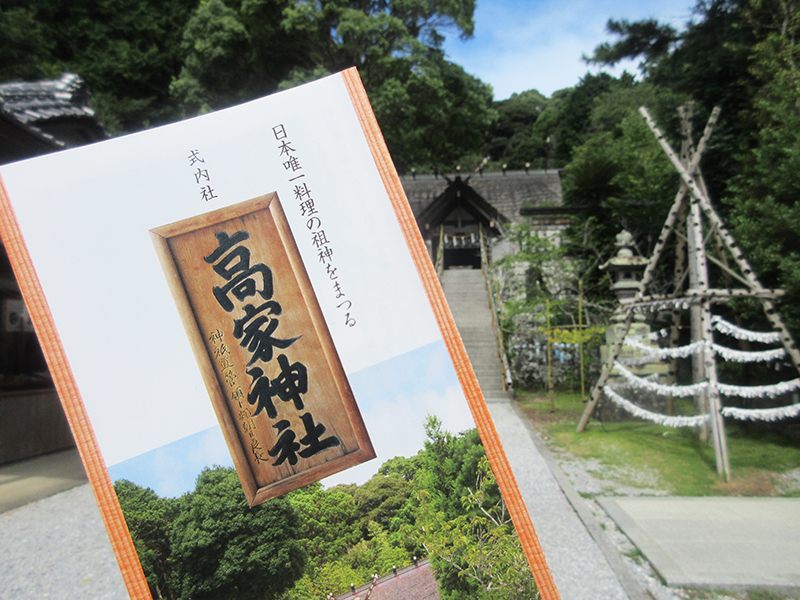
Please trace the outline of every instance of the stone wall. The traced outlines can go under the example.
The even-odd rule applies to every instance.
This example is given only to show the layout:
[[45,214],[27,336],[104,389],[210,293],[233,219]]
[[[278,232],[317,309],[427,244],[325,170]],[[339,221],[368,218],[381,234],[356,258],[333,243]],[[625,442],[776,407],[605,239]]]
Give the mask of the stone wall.
[[[506,318],[504,333],[510,366],[515,384],[525,388],[537,388],[546,387],[548,382],[547,336],[544,330],[547,324],[546,302],[529,304],[528,310]],[[555,290],[554,299],[564,295],[563,289],[568,288],[570,278],[574,279],[574,265],[566,258],[534,265],[521,261],[497,264],[494,269],[494,276],[499,286],[499,295],[504,308],[504,315],[508,315],[514,307],[530,301],[532,292],[541,300],[551,290]],[[569,381],[580,382],[579,346],[570,344],[553,344],[551,351],[551,375],[555,386]],[[590,357],[586,349],[584,357],[588,364]],[[588,383],[590,374],[587,369],[586,376]],[[532,272],[536,274],[535,278],[531,277]]]

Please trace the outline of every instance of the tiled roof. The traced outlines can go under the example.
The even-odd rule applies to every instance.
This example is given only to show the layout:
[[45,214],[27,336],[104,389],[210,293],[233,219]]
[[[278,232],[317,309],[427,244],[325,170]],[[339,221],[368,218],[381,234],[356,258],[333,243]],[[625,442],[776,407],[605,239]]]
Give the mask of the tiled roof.
[[[43,149],[59,149],[66,146],[63,142],[31,125],[27,125],[21,122],[11,113],[5,110],[0,102],[0,132],[13,129],[17,130],[34,141],[39,143]],[[3,141],[2,133],[0,133],[0,143]]]
[[74,147],[105,139],[109,136],[95,117],[95,113],[91,105],[89,88],[80,76],[73,74],[66,74],[59,79],[33,82],[16,82],[0,84],[0,164],[32,157],[64,148]]
[[354,591],[336,597],[336,600],[366,600],[369,591],[368,600],[441,600],[436,581],[429,563],[426,559],[417,566],[412,565],[380,578],[377,581],[370,591],[371,583],[361,587]]
[[23,124],[32,125],[56,118],[73,117],[83,117],[92,118],[96,115],[90,105],[88,88],[82,78],[74,74],[66,74],[59,79],[34,82],[17,82],[0,84],[0,102],[4,110]]
[[[520,210],[524,207],[560,206],[562,202],[562,195],[560,177],[557,171],[529,170],[531,171],[518,171],[496,172],[472,175],[467,182],[481,197],[487,201],[507,219],[512,222],[522,221]],[[404,176],[401,181],[414,214],[418,215],[448,187],[448,181],[444,176],[424,175]]]

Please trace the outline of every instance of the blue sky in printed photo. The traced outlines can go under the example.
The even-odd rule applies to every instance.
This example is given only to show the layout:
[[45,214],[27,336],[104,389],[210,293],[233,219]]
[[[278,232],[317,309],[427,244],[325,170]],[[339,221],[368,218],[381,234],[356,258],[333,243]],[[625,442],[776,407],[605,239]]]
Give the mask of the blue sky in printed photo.
[[[381,464],[396,456],[414,457],[423,447],[425,440],[424,423],[428,415],[435,415],[442,423],[444,429],[455,434],[475,427],[443,340],[438,341],[348,375],[349,380],[377,455],[375,459],[329,477],[322,482],[327,486],[345,483],[363,484],[376,473]],[[152,490],[162,497],[177,497],[194,489],[197,477],[204,468],[216,465],[228,467],[233,464],[220,428],[215,426],[108,467],[112,480],[125,479]]]
[[[599,69],[582,61],[582,54],[591,55],[598,44],[617,39],[606,32],[608,18],[633,21],[652,18],[681,30],[692,17],[695,2],[689,0],[477,0],[474,37],[461,41],[454,32],[449,32],[444,46],[448,59],[493,87],[495,100],[503,100],[515,93],[535,89],[549,98],[555,90],[575,86],[588,71],[596,73]],[[638,61],[631,61],[606,71],[619,76],[625,69],[636,74]]]

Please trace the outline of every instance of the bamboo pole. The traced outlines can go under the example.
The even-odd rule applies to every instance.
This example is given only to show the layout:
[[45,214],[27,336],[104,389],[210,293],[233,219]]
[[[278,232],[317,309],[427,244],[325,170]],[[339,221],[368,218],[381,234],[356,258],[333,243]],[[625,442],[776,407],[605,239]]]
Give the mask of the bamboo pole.
[[581,399],[585,399],[585,388],[584,365],[583,342],[583,322],[582,315],[583,311],[582,304],[583,297],[582,280],[579,280],[579,290],[578,303],[579,313],[578,317],[579,323],[579,330],[580,334],[578,339],[579,343],[580,376],[581,382]]
[[[685,202],[678,217],[675,232],[676,238],[674,274],[673,281],[673,293],[677,298],[681,295],[687,274],[686,263],[687,233],[686,223],[687,217],[687,208]],[[683,132],[683,138],[681,150],[681,159],[684,164],[691,164],[691,155],[693,148],[689,131],[691,126],[690,121],[682,107],[679,107],[678,111],[681,117],[681,124]],[[677,306],[672,309],[672,324],[670,334],[670,347],[675,348],[679,345],[680,327],[682,320],[682,310]],[[678,358],[672,358],[669,363],[668,375],[670,383],[677,383],[677,374]],[[674,404],[672,396],[667,398],[667,414],[674,414]],[[705,423],[700,427],[705,428]],[[682,185],[681,189],[685,189]]]
[[[711,345],[713,338],[711,319],[710,302],[707,296],[699,305],[693,305],[691,310],[692,342],[703,340],[704,348],[702,354],[693,356],[693,383],[708,381],[709,385],[697,395],[697,414],[709,413],[717,471],[726,481],[730,480],[730,469],[724,425],[721,410],[717,380],[716,362]],[[689,256],[690,284],[702,291],[709,290],[708,271],[702,227],[701,212],[698,199],[692,198],[689,225],[687,232],[689,236]]]
[[[707,267],[705,258],[700,210],[695,201],[691,201],[689,207],[689,217],[686,229],[686,245],[688,249],[688,276],[690,289],[708,290]],[[689,165],[693,148],[691,140],[691,125],[690,120],[692,111],[690,106],[685,109],[679,106],[678,112],[681,119],[682,138],[680,162],[685,166]],[[689,309],[690,317],[691,343],[695,343],[704,340],[703,325],[703,311],[707,303],[699,304],[694,303]],[[691,356],[692,372],[692,383],[698,383],[706,381],[705,357],[699,353]],[[695,396],[695,414],[704,414],[709,412],[706,389],[702,389]],[[698,430],[700,441],[708,442],[708,426],[704,423]]]
[[[628,306],[625,319],[620,330],[620,334],[613,347],[608,359],[604,365],[599,378],[592,391],[591,397],[579,421],[576,431],[582,433],[602,394],[602,390],[613,370],[613,364],[619,354],[625,337],[629,330],[634,318],[634,306],[636,302],[641,302],[647,288],[651,281],[655,268],[667,242],[683,205],[687,190],[687,186],[682,185],[677,194],[658,239],[651,258],[647,265],[641,281],[640,289],[633,302]],[[706,125],[703,136],[698,144],[697,151],[692,158],[690,166],[692,171],[697,169],[702,153],[715,125],[719,115],[719,109],[715,108],[712,112]],[[639,108],[646,120],[650,119],[649,115],[643,107]]]
[[757,291],[747,288],[721,289],[715,288],[704,291],[696,288],[689,288],[683,292],[682,296],[678,298],[671,294],[651,295],[638,302],[633,303],[635,308],[640,309],[654,310],[660,307],[666,308],[673,305],[677,302],[686,301],[690,303],[698,303],[707,298],[712,302],[726,302],[731,298],[746,297],[778,299],[785,295],[784,290],[764,289]]
[[[673,292],[676,297],[682,294],[686,273],[686,239],[685,235],[686,229],[686,208],[684,204],[681,209],[675,231],[676,237],[676,259],[674,272],[673,287]],[[670,331],[670,347],[675,348],[679,345],[680,330],[682,319],[682,311],[677,307],[673,307],[672,314],[672,323]],[[669,361],[669,368],[668,375],[670,383],[676,383],[677,379],[677,359],[674,358]],[[668,414],[672,414],[673,408],[671,398],[668,402]]]
[[548,387],[551,405],[551,412],[555,412],[554,393],[552,380],[551,341],[552,333],[550,321],[550,303],[549,299],[546,299],[546,314],[547,336],[547,351],[548,373]]
[[[704,291],[708,290],[705,256],[702,252],[703,246],[701,215],[697,202],[691,202],[689,224],[687,228],[688,250],[689,282],[690,288]],[[707,300],[700,303],[693,303],[690,309],[691,342],[694,343],[704,340],[703,312],[708,306]],[[696,354],[692,356],[692,383],[698,383],[706,381],[706,363],[704,355]],[[695,414],[703,414],[709,412],[708,400],[706,390],[704,389],[695,395]],[[706,427],[701,427],[699,432],[701,441],[708,442],[708,432]],[[703,282],[699,281],[703,274]]]
[[715,211],[706,195],[702,191],[691,174],[692,170],[687,171],[680,162],[644,108],[640,108],[640,112],[646,121],[667,156],[678,171],[684,184],[692,195],[698,202],[701,210],[709,222],[711,227],[715,228],[724,245],[749,283],[752,289],[760,299],[763,309],[774,330],[780,333],[782,343],[798,372],[800,372],[800,353],[791,335],[780,318],[771,299],[760,293],[765,290],[758,281],[750,265]]

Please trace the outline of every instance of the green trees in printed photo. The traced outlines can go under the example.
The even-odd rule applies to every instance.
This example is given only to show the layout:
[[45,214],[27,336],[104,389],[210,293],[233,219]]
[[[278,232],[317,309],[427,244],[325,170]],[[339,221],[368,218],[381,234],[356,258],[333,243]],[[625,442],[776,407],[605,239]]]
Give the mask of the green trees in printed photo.
[[444,600],[490,597],[511,600],[532,598],[536,586],[476,430],[455,434],[445,431],[437,417],[428,416],[425,425],[427,440],[423,449],[414,457],[395,457],[385,462],[371,479],[361,485],[339,485],[326,489],[318,482],[249,509],[234,469],[209,467],[199,475],[195,490],[177,498],[163,498],[126,480],[117,481],[114,485],[154,599],[168,599],[311,600],[345,592],[351,584],[363,585],[375,574],[383,575],[423,558],[429,558]]

